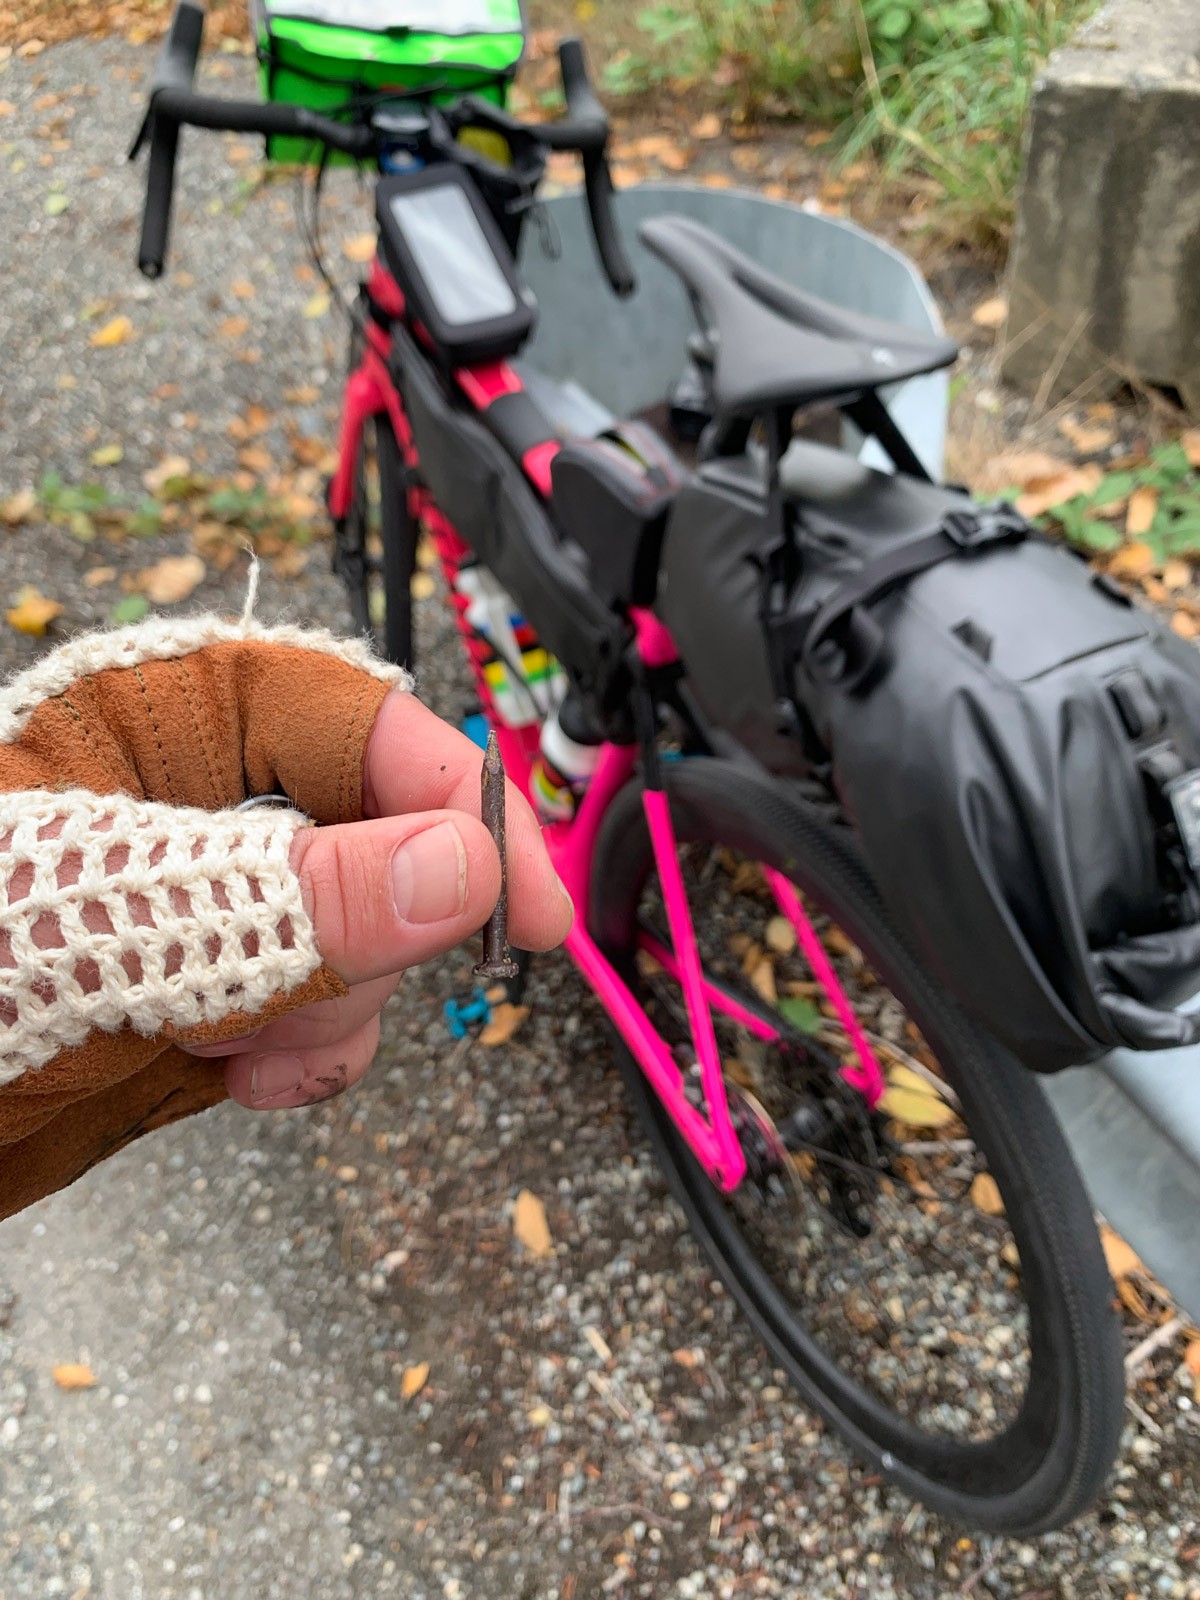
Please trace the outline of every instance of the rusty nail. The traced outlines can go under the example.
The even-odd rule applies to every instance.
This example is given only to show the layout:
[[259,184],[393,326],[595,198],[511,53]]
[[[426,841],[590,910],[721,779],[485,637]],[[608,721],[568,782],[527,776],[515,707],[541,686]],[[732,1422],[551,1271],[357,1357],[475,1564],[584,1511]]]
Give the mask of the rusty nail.
[[501,887],[495,910],[482,929],[484,960],[473,969],[476,977],[494,980],[510,980],[518,975],[519,967],[512,957],[508,941],[505,776],[496,733],[493,729],[489,734],[481,773],[481,818],[496,844],[501,866]]

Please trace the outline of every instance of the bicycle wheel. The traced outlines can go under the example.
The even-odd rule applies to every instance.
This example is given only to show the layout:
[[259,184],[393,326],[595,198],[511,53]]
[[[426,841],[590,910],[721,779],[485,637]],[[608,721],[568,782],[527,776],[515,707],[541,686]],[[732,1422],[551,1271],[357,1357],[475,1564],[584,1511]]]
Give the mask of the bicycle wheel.
[[408,506],[404,466],[390,420],[382,414],[366,422],[356,466],[354,494],[347,517],[335,535],[335,564],[346,585],[354,627],[371,638],[377,650],[390,660],[411,669],[414,664],[411,582],[415,566],[417,534]]
[[[788,1017],[784,1042],[765,1044],[724,1015],[716,1023],[725,1082],[750,1173],[733,1194],[723,1196],[699,1165],[621,1042],[621,1067],[652,1145],[702,1249],[803,1397],[871,1464],[929,1506],[977,1529],[1027,1534],[1060,1525],[1083,1509],[1102,1486],[1117,1447],[1124,1412],[1120,1330],[1092,1212],[1067,1146],[1038,1082],[968,1019],[917,963],[896,934],[848,834],[793,786],[774,785],[719,760],[687,759],[666,764],[666,782],[701,956],[708,976],[759,1016]],[[646,948],[648,938],[671,951],[638,788],[632,784],[610,808],[595,854],[591,923],[594,935],[631,982],[691,1081],[697,1077],[681,992]],[[763,865],[790,879],[892,1086],[875,1114],[840,1075],[850,1044],[772,898]]]

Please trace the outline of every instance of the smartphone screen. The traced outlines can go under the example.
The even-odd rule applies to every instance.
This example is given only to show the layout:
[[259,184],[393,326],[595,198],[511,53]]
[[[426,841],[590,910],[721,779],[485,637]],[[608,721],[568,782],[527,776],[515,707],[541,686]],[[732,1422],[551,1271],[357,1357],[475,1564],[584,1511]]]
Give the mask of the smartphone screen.
[[449,326],[462,326],[500,318],[516,311],[519,303],[498,262],[493,250],[462,187],[449,183],[397,194],[389,201],[391,212],[409,248],[436,309]]

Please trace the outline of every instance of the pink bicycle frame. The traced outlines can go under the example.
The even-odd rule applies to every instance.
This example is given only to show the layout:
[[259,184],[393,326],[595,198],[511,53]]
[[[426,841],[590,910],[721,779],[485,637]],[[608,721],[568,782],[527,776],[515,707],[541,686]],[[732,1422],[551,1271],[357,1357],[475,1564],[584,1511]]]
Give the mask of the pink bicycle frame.
[[[666,912],[671,946],[643,934],[638,943],[682,989],[697,1059],[703,1110],[691,1103],[679,1063],[632,990],[588,932],[590,872],[599,830],[612,801],[635,774],[637,747],[609,744],[602,750],[596,771],[573,820],[543,830],[551,858],[575,905],[575,921],[566,942],[567,951],[598,998],[683,1137],[714,1183],[728,1193],[742,1181],[747,1166],[729,1106],[713,1017],[719,1010],[765,1041],[786,1032],[709,980],[704,972],[679,861],[677,840],[665,789],[645,787],[643,805]],[[336,521],[349,515],[363,430],[370,418],[386,413],[408,466],[418,465],[412,432],[387,365],[392,341],[385,328],[366,318],[363,360],[346,382],[337,469],[329,489],[329,508]],[[439,557],[455,607],[460,634],[472,663],[479,699],[498,736],[507,773],[527,796],[538,749],[539,727],[509,728],[496,716],[491,691],[481,668],[488,648],[467,625],[453,579],[473,553],[422,487],[409,488],[409,514],[426,528]],[[793,885],[780,873],[768,869],[767,880],[838,1020],[850,1040],[855,1060],[842,1066],[843,1075],[873,1107],[884,1090],[883,1074]],[[499,396],[521,388],[519,376],[503,362],[456,375],[464,396],[480,412]],[[677,659],[669,633],[650,612],[634,612],[637,649],[647,667],[662,667]],[[404,314],[404,298],[395,281],[376,263],[369,281],[368,294],[390,317]],[[537,445],[522,464],[531,484],[544,498],[549,492],[549,466],[557,445]]]

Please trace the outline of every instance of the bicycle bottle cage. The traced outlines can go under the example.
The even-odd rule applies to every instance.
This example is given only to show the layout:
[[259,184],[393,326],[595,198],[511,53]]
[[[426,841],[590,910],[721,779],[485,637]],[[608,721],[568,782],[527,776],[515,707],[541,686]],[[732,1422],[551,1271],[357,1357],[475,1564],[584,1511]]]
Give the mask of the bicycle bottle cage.
[[512,356],[524,343],[535,325],[536,307],[530,290],[522,283],[500,230],[470,178],[456,164],[446,163],[383,178],[376,188],[376,209],[383,259],[404,292],[415,323],[425,330],[432,351],[449,367],[471,366]]

